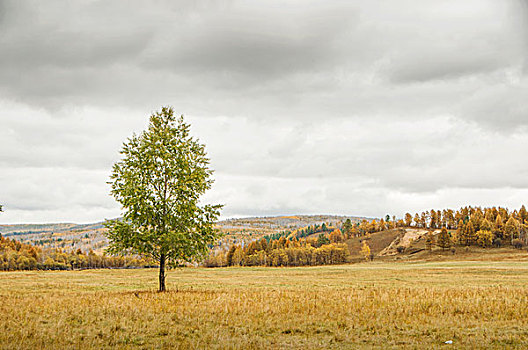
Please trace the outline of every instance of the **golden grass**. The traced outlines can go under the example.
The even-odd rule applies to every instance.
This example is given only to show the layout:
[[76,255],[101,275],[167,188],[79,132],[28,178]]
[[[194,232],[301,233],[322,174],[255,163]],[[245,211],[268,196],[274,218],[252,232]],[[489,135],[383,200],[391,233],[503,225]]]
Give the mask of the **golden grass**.
[[0,349],[39,348],[43,349],[160,348],[227,348],[231,349],[272,348],[300,348],[317,349],[340,348],[447,348],[445,340],[453,340],[452,348],[528,348],[528,261],[459,261],[455,262],[387,263],[368,263],[340,266],[289,268],[226,268],[220,269],[188,268],[169,271],[167,293],[156,293],[156,270],[98,270],[51,272],[0,272]]

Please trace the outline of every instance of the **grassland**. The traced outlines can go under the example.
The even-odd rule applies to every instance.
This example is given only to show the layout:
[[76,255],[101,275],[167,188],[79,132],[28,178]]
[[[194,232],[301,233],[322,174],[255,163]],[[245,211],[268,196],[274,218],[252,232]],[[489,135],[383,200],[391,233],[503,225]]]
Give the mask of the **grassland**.
[[[224,268],[220,269],[188,268],[170,271],[168,278],[169,293],[156,293],[156,270],[111,270],[10,272],[0,273],[0,349],[40,348],[44,349],[159,348],[306,348],[311,349],[346,348],[528,348],[528,261],[506,261],[466,261],[367,263],[338,266],[292,268]],[[452,339],[453,345],[443,343]]]

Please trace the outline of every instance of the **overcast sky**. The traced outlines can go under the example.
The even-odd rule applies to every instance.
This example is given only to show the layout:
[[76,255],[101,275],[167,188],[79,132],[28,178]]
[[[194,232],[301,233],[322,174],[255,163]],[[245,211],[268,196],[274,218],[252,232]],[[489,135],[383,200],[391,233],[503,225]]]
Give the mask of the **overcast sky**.
[[375,216],[470,205],[498,205],[516,208],[528,200],[528,6],[525,0],[496,0],[232,1],[0,1],[0,203],[5,206],[0,223],[61,222],[91,222],[120,216],[120,208],[109,194],[108,177],[125,138],[146,128],[150,113],[170,104],[192,124],[192,133],[206,145],[217,180],[206,201],[225,204],[223,217],[326,213]]

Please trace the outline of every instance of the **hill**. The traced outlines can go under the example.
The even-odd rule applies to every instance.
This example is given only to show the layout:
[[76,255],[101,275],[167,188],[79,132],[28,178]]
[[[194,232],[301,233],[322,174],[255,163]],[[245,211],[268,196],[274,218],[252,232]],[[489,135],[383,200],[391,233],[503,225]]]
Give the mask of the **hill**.
[[[91,249],[100,254],[109,243],[103,234],[105,229],[102,222],[87,224],[64,223],[34,224],[0,225],[0,235],[26,243],[30,243],[42,248],[60,248],[87,251]],[[332,226],[336,226],[348,219],[357,222],[367,218],[350,216],[324,215],[296,215],[292,216],[256,217],[226,219],[218,222],[217,226],[226,236],[221,244],[229,244],[259,238],[265,235],[281,232],[285,230],[293,230],[307,226],[325,223]]]
[[405,234],[405,229],[397,228],[374,233],[370,234],[369,236],[353,237],[349,239],[344,242],[348,245],[350,252],[351,260],[354,261],[360,260],[364,260],[364,258],[360,253],[361,248],[364,240],[370,246],[371,252],[374,256],[378,256],[388,247],[394,242]]
[[[355,262],[364,261],[364,257],[360,253],[361,248],[363,241],[366,241],[370,248],[375,260],[388,261],[493,261],[522,260],[528,260],[528,252],[524,249],[517,249],[511,246],[507,246],[499,248],[484,248],[477,246],[461,246],[455,245],[450,248],[445,250],[433,245],[431,250],[427,250],[426,239],[426,235],[430,232],[435,240],[440,230],[430,230],[419,228],[407,227],[381,231],[373,233],[368,236],[354,237],[345,241],[349,248],[350,252],[350,261]],[[450,235],[454,235],[456,231],[450,230]]]

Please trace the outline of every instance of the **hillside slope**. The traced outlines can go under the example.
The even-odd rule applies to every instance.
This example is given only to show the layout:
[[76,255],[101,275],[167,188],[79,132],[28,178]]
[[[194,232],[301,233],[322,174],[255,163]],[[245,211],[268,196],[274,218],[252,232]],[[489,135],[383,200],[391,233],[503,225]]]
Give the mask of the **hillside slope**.
[[[64,223],[42,224],[0,225],[0,235],[39,246],[43,248],[61,248],[87,251],[92,249],[100,254],[109,243],[104,236],[105,229],[102,221],[97,223],[85,224]],[[347,219],[357,222],[365,218],[361,217],[328,215],[296,215],[292,216],[256,217],[220,220],[215,226],[227,236],[225,241],[236,242],[244,240],[258,238],[267,234],[271,234],[287,230],[293,230],[311,225],[326,223],[333,226],[339,225]]]
[[348,245],[350,252],[351,260],[355,261],[359,259],[363,261],[364,257],[360,253],[361,248],[363,244],[363,241],[366,241],[370,248],[372,253],[376,256],[380,254],[383,250],[389,246],[396,240],[403,236],[406,230],[397,228],[397,229],[386,230],[384,231],[373,233],[367,236],[355,237],[346,240],[346,244]]

